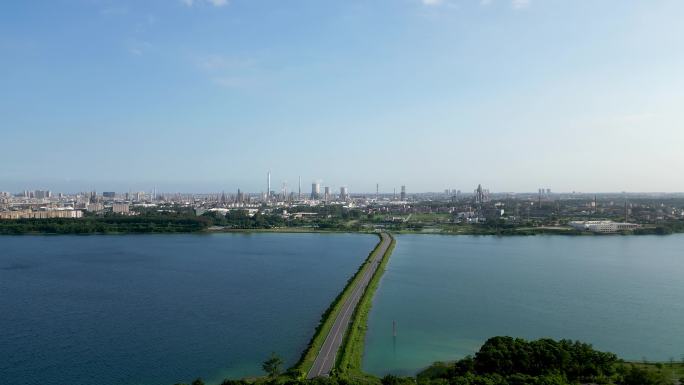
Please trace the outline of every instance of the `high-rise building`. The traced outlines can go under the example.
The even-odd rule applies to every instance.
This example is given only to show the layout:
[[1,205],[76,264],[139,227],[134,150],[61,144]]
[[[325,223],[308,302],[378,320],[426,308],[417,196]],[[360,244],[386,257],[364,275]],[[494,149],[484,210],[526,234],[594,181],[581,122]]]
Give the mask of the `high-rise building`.
[[406,201],[406,186],[404,185],[401,186],[400,199],[402,201]]
[[328,202],[331,200],[330,187],[326,186],[324,188],[324,199],[327,203]]
[[474,193],[475,203],[477,204],[481,204],[489,201],[489,190],[485,189],[484,190],[480,184],[479,184],[477,189],[476,189]]
[[320,195],[320,183],[316,182],[312,183],[312,188],[311,195],[310,199],[315,200],[319,199]]
[[270,200],[271,192],[271,174],[270,169],[267,174],[267,187],[266,194],[267,200]]
[[35,190],[33,194],[34,198],[39,199],[51,198],[51,191],[49,190]]
[[112,206],[112,211],[113,213],[124,214],[128,214],[130,211],[130,207],[128,203],[114,203]]
[[348,192],[348,190],[346,186],[342,186],[341,188],[340,186],[340,200],[345,201],[347,201],[349,197]]

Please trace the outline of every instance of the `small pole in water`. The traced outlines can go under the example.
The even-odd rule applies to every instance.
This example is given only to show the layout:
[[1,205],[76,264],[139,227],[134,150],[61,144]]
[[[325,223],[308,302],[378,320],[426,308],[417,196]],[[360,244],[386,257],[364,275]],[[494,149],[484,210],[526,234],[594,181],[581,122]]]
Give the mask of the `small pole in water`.
[[397,321],[393,320],[393,352],[395,360],[396,358],[396,343],[397,335],[396,322]]

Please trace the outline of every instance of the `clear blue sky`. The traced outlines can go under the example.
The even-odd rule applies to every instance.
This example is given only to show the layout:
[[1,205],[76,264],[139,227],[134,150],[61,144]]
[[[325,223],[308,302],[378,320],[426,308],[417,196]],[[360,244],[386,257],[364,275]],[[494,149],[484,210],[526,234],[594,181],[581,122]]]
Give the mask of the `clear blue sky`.
[[495,191],[533,191],[542,186],[558,191],[684,191],[684,0],[571,0],[343,0],[193,0],[115,1],[97,0],[1,1],[0,6],[0,191],[45,188],[56,190],[149,190],[153,185],[164,191],[265,191],[265,173],[272,169],[274,190],[285,179],[293,189],[300,174],[306,192],[315,178],[335,188],[346,184],[352,192],[374,191],[376,181],[384,192],[405,184],[410,192],[457,188],[470,192],[479,182]]

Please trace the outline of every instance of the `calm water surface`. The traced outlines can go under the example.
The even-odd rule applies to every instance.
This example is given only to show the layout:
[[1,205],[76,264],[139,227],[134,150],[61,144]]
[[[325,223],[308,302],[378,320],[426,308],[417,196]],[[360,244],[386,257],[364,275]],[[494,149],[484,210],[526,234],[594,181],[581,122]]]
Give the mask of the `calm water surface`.
[[212,235],[50,236],[0,237],[0,371],[2,384],[79,385],[169,385],[201,376],[206,380],[217,381],[225,376],[257,375],[261,373],[260,364],[273,350],[281,355],[288,365],[295,362],[311,336],[320,316],[377,242],[376,236],[341,234],[216,234]]
[[[456,359],[475,352],[488,337],[501,334],[529,338],[549,337],[577,339],[591,343],[599,349],[612,351],[627,359],[667,360],[671,357],[678,359],[684,352],[684,235],[659,236],[617,236],[571,237],[563,236],[499,237],[417,235],[399,235],[394,251],[375,297],[370,315],[364,362],[364,369],[379,376],[387,373],[412,374],[434,361]],[[392,337],[392,321],[397,321],[397,338]]]

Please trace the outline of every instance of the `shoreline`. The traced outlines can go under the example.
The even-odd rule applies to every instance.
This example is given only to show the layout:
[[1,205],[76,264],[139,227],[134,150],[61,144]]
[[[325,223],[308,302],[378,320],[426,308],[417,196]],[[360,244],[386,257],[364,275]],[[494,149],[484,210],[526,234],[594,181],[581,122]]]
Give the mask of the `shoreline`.
[[285,228],[270,228],[240,229],[236,228],[226,229],[205,229],[194,231],[115,231],[93,232],[51,232],[31,231],[19,233],[10,233],[0,232],[0,237],[5,236],[85,236],[108,235],[114,236],[123,235],[153,235],[194,234],[198,235],[232,233],[271,233],[294,234],[298,233],[345,234],[377,234],[380,230],[400,235],[430,235],[453,236],[486,236],[509,237],[550,236],[601,237],[655,236],[665,236],[679,234],[684,234],[684,232],[675,232],[663,234],[652,232],[645,232],[603,233],[581,232],[570,229],[539,229],[529,228],[518,230],[514,229],[502,232],[492,231],[465,231],[461,232],[443,231],[420,231],[404,230],[370,229],[366,231],[346,229],[316,229],[305,227],[289,227]]

